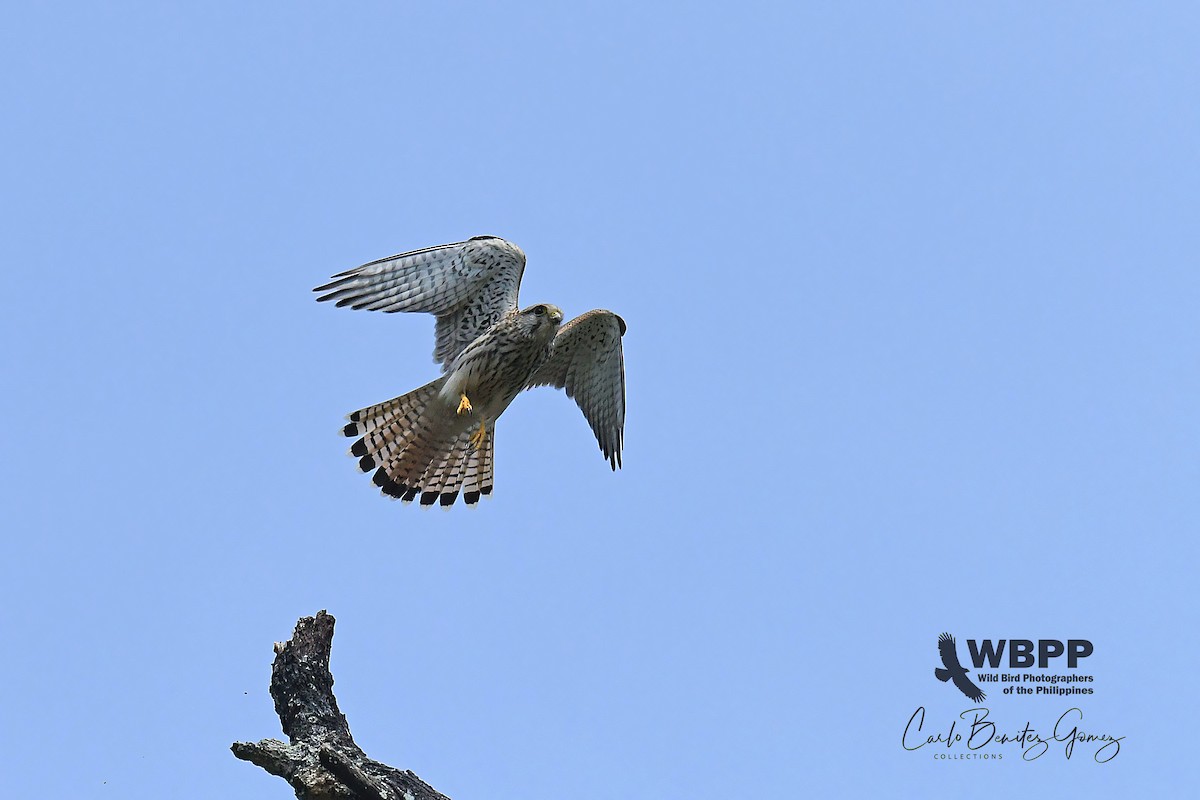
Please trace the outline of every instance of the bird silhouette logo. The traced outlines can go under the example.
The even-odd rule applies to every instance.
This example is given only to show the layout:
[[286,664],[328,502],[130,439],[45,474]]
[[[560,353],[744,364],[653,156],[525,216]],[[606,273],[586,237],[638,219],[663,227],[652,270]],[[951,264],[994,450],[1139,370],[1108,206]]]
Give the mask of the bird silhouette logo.
[[938,640],[938,650],[944,668],[935,668],[935,676],[942,682],[952,681],[955,686],[968,698],[975,702],[983,702],[986,694],[967,677],[969,670],[961,666],[957,655],[955,639],[948,633],[942,633]]

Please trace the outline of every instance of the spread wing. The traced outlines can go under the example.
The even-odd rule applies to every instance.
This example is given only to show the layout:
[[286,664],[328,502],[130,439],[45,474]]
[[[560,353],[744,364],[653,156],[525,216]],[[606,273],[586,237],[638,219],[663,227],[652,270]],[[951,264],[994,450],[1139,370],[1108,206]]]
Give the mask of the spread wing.
[[953,671],[962,669],[957,656],[955,638],[948,633],[944,633],[939,636],[938,643],[938,651],[943,664],[946,668]]
[[964,674],[957,674],[952,677],[952,681],[959,690],[970,699],[975,702],[983,702],[985,698],[985,694]]
[[627,327],[619,316],[604,310],[593,310],[579,316],[560,328],[553,341],[551,355],[530,379],[527,388],[545,385],[564,388],[568,396],[574,398],[595,434],[602,452],[614,470],[621,465],[625,411],[625,387],[623,353],[621,339]]
[[946,632],[939,636],[938,645],[939,654],[944,665],[950,673],[950,677],[955,686],[965,695],[974,702],[983,702],[986,695],[968,678],[957,657],[955,638]]
[[333,276],[330,282],[313,290],[324,293],[317,301],[335,301],[337,306],[388,312],[427,312],[437,316],[435,358],[446,368],[465,347],[504,316],[517,308],[519,286],[525,265],[525,254],[515,245],[497,237],[479,236],[466,241],[421,249],[378,260]]

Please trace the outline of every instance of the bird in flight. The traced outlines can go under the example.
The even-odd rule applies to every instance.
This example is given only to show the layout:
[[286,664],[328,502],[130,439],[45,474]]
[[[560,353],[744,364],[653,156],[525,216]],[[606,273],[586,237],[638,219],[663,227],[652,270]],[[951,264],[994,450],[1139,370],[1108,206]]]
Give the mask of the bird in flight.
[[544,385],[562,388],[578,403],[613,471],[620,466],[625,412],[625,387],[622,342],[627,324],[617,315],[605,310],[592,310],[564,324],[561,309],[548,303],[518,308],[518,292],[526,260],[519,246],[495,236],[476,236],[466,241],[421,249],[374,261],[339,274],[317,289],[319,301],[334,301],[337,306],[388,312],[426,312],[436,315],[434,359],[443,365],[443,374],[434,381],[394,399],[350,413],[342,434],[356,439],[349,451],[384,494],[408,502],[419,497],[420,505],[452,506],[460,494],[471,507],[493,491],[495,421],[522,390]]
[[983,702],[985,695],[966,675],[969,670],[961,666],[957,656],[955,638],[946,632],[939,636],[938,643],[939,654],[944,668],[935,668],[935,675],[941,682],[951,681],[967,697],[975,702]]

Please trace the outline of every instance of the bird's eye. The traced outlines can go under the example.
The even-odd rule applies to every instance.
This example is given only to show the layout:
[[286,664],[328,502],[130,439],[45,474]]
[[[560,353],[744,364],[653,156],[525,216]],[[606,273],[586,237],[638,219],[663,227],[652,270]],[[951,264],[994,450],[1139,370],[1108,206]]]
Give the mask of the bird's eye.
[[532,310],[536,316],[544,316],[546,312],[546,308],[542,305],[538,305]]

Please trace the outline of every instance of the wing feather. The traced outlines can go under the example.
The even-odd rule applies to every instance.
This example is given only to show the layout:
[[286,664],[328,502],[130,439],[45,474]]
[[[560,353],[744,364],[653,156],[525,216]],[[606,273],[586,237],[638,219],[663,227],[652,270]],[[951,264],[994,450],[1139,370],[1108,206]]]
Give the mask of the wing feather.
[[973,701],[978,703],[984,701],[986,697],[985,693],[964,674],[952,675],[952,681],[957,688],[966,696]]
[[518,246],[497,237],[481,236],[462,242],[424,248],[377,260],[334,276],[333,280],[313,290],[323,293],[317,301],[334,301],[337,306],[361,310],[433,313],[437,318],[435,357],[446,369],[464,347],[517,307],[519,288],[526,258]]
[[625,383],[622,340],[627,327],[622,319],[611,312],[597,309],[586,313],[563,325],[554,339],[550,357],[529,380],[527,388],[545,385],[564,388],[568,396],[574,399],[594,432],[602,452],[614,470],[621,465],[625,411]]
[[957,656],[955,640],[953,636],[947,633],[944,633],[939,636],[938,643],[939,654],[944,666],[949,669],[954,670],[960,669],[961,665]]

